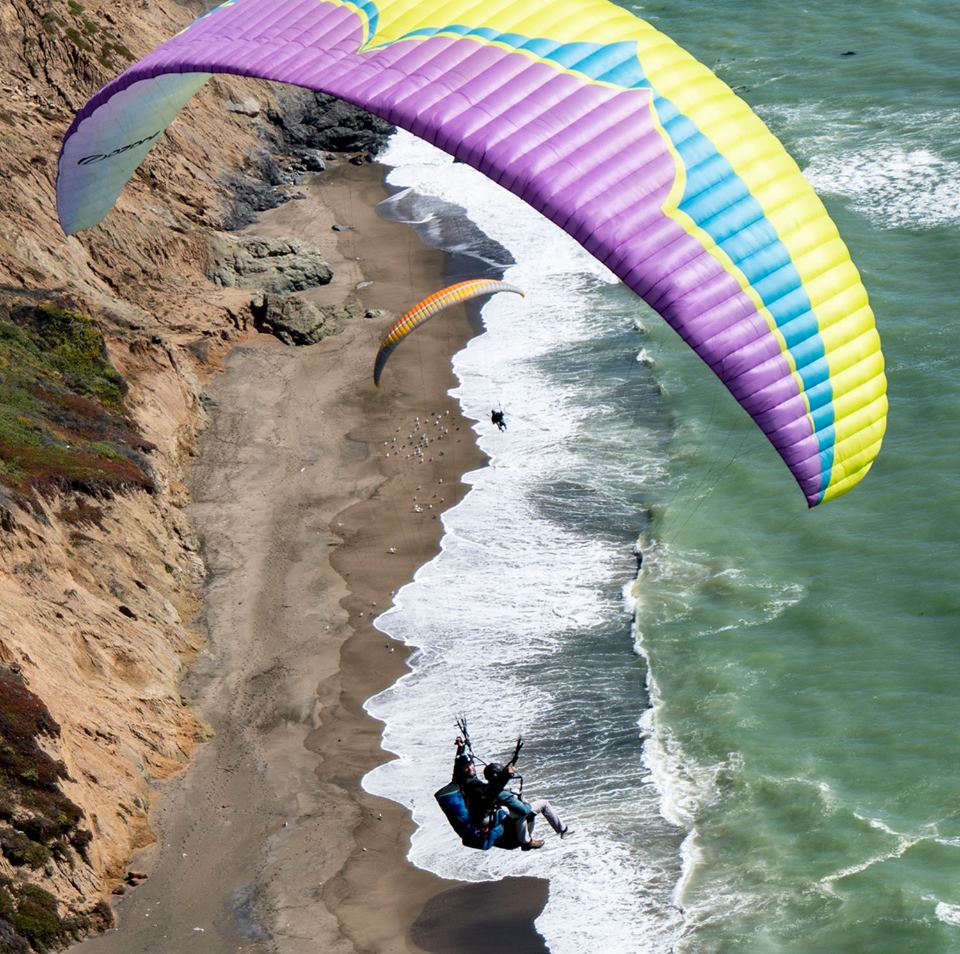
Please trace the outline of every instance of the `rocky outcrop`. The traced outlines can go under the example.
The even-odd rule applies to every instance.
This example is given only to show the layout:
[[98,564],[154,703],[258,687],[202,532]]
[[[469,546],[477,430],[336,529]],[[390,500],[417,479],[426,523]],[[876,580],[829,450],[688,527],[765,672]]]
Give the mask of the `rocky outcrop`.
[[[214,233],[209,236],[210,261],[207,273],[216,285],[259,291],[249,301],[249,316],[256,331],[273,335],[288,345],[299,346],[314,344],[340,331],[345,321],[363,317],[382,317],[379,310],[369,311],[356,297],[338,305],[318,305],[293,293],[328,284],[334,275],[316,248],[300,241],[247,236],[240,238]],[[202,338],[186,346],[192,352],[207,361],[210,348],[209,338]],[[244,325],[248,315],[241,313]]]
[[331,306],[322,307],[294,296],[268,296],[260,300],[255,299],[252,305],[254,326],[259,331],[272,334],[288,345],[311,345],[338,332],[341,327],[339,309]]
[[341,331],[344,322],[353,319],[382,317],[381,310],[368,310],[357,300],[350,300],[342,305],[319,305],[295,296],[260,296],[253,299],[251,304],[254,326],[258,331],[275,335],[279,339],[290,346],[302,346],[314,344]]
[[323,152],[342,152],[371,157],[378,152],[394,129],[390,124],[329,95],[288,87],[278,90],[276,106],[267,113],[283,144],[283,149],[307,170]]
[[296,187],[306,173],[324,171],[332,153],[347,153],[353,162],[369,161],[382,147],[395,127],[380,119],[328,95],[293,87],[277,87],[274,102],[264,102],[253,96],[231,99],[226,103],[226,110],[239,115],[266,120],[257,127],[265,147],[249,152],[240,171],[225,171],[221,179],[232,197],[219,226],[228,231],[240,229],[254,222],[258,213],[277,206],[296,195]]
[[210,261],[207,274],[217,286],[259,289],[274,293],[288,293],[328,284],[333,277],[333,273],[316,248],[296,240],[273,239],[249,236],[237,239],[213,233],[209,239]]

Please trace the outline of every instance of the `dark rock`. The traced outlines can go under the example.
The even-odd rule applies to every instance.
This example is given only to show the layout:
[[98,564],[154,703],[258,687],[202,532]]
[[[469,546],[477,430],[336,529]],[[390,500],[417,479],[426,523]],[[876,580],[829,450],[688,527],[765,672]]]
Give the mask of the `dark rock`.
[[340,328],[338,309],[334,307],[322,307],[293,296],[267,296],[261,305],[252,304],[255,328],[259,331],[272,334],[285,343],[292,346],[310,345],[339,332]]
[[192,354],[203,363],[208,363],[210,360],[210,342],[205,338],[200,338],[187,343],[185,347],[188,352]]
[[327,166],[325,160],[313,149],[297,147],[291,150],[290,153],[292,160],[291,166],[295,169],[305,172],[322,172],[326,170]]
[[275,157],[265,149],[258,149],[248,157],[244,176],[230,172],[224,175],[223,181],[233,194],[232,206],[225,215],[222,227],[229,232],[238,229],[255,221],[258,213],[279,206],[289,198],[284,186],[293,183],[293,177],[284,171]]
[[382,149],[395,127],[365,111],[331,96],[296,87],[279,87],[276,92],[278,108],[262,111],[259,103],[253,99],[228,103],[228,110],[266,119],[267,124],[260,130],[266,147],[250,155],[243,175],[227,173],[222,180],[232,193],[232,200],[222,219],[221,228],[227,231],[237,230],[256,221],[258,213],[278,206],[291,198],[284,186],[294,183],[304,174],[325,171],[325,161],[336,158],[330,151],[354,154],[350,161],[360,164],[373,158]]
[[230,208],[223,218],[221,226],[225,231],[235,231],[256,221],[258,213],[281,205],[287,198],[286,192],[259,181],[231,173],[226,173],[223,180],[233,194],[233,200]]
[[364,151],[377,154],[396,127],[365,111],[329,95],[293,87],[284,87],[277,90],[278,110],[268,112],[268,118],[274,126],[282,144],[288,147],[306,147],[314,150],[351,151]]
[[282,168],[274,155],[265,149],[261,149],[251,154],[248,158],[248,162],[261,180],[272,186],[279,186],[291,183],[291,178]]

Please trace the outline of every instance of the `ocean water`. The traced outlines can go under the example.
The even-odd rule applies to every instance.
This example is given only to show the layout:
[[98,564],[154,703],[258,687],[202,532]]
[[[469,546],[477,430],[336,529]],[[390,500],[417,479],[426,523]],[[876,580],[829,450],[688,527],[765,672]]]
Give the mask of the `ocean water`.
[[[788,5],[674,1],[634,8],[712,67],[754,107],[797,159],[834,216],[870,291],[887,361],[890,403],[888,434],[874,470],[851,494],[811,512],[776,454],[715,378],[660,319],[562,232],[478,174],[406,134],[397,134],[387,154],[395,206],[428,240],[473,257],[478,273],[498,264],[527,297],[494,296],[482,309],[485,332],[456,357],[457,395],[491,463],[468,475],[469,495],[445,516],[442,549],[376,622],[384,632],[417,648],[410,673],[366,705],[385,725],[384,746],[398,758],[366,776],[364,787],[408,805],[418,826],[409,855],[416,865],[468,881],[527,873],[550,878],[550,898],[538,925],[553,953],[767,954],[960,953],[960,382],[956,317],[960,298],[960,9],[952,2]],[[506,756],[522,731],[525,795],[549,797],[576,834],[562,842],[547,830],[541,852],[477,852],[461,848],[431,796],[449,777],[455,716],[467,713],[478,752],[488,758]],[[496,405],[508,415],[505,434],[488,422]]]

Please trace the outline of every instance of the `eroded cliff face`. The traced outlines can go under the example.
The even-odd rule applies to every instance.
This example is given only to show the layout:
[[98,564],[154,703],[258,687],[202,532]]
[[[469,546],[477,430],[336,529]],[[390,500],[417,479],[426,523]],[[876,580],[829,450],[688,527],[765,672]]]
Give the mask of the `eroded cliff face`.
[[[205,733],[178,693],[182,675],[203,644],[194,622],[204,571],[196,540],[183,514],[182,462],[191,454],[203,413],[203,385],[229,347],[252,326],[249,290],[216,284],[208,278],[210,233],[248,221],[258,202],[275,203],[296,190],[295,175],[311,165],[311,151],[290,127],[308,120],[315,101],[278,113],[277,98],[293,95],[261,84],[221,77],[212,80],[151,152],[102,226],[65,239],[56,220],[54,186],[60,142],[76,110],[105,82],[214,4],[156,0],[4,0],[0,7],[0,460],[0,695],[0,852],[0,950],[26,950],[25,943],[55,947],[106,924],[110,913],[101,900],[136,878],[127,870],[132,852],[148,843],[149,782],[181,768]],[[36,308],[62,308],[68,327],[86,334],[85,315],[106,344],[99,371],[107,382],[103,395],[65,359],[28,379],[13,373],[32,354],[53,353],[36,339]],[[84,450],[69,466],[42,456],[51,449]],[[125,382],[117,396],[108,390],[113,368]],[[3,347],[4,335],[22,349],[15,358]],[[274,159],[277,143],[286,136],[287,158]]]

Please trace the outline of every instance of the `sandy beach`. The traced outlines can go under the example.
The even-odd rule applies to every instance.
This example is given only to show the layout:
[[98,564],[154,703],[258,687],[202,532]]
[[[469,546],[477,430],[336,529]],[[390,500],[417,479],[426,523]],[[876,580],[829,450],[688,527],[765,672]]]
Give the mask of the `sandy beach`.
[[[463,497],[462,474],[483,464],[471,430],[446,392],[455,384],[449,359],[473,334],[465,314],[454,310],[417,332],[390,360],[379,392],[371,383],[373,355],[389,320],[444,283],[444,253],[424,247],[411,228],[376,216],[375,205],[385,196],[384,167],[338,163],[308,187],[308,197],[265,214],[249,233],[296,237],[321,247],[336,276],[331,284],[304,294],[319,303],[338,303],[358,293],[367,308],[387,311],[383,318],[352,320],[339,335],[309,348],[290,348],[265,335],[254,335],[234,350],[208,390],[209,421],[190,473],[191,517],[202,539],[208,577],[202,621],[209,643],[183,687],[210,735],[189,768],[159,790],[151,817],[159,842],[133,864],[150,878],[118,904],[119,930],[77,946],[76,951],[137,952],[399,952],[546,951],[533,923],[546,901],[547,883],[529,877],[479,885],[444,881],[406,863],[412,821],[400,805],[364,794],[359,784],[365,772],[388,757],[379,747],[381,725],[364,714],[363,702],[405,672],[406,653],[371,625],[393,595],[438,550],[440,513]],[[447,753],[438,753],[437,788],[446,782]]]

